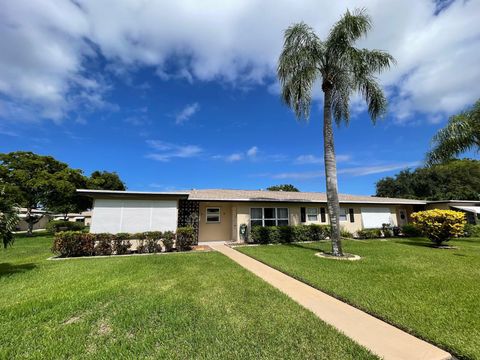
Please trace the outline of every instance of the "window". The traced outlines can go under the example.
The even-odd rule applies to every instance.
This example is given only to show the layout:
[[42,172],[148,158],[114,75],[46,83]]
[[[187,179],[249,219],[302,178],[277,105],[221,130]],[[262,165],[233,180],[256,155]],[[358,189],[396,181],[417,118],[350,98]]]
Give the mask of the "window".
[[289,217],[288,208],[251,208],[251,227],[258,226],[282,226],[289,225]]
[[207,208],[206,211],[206,223],[220,223],[220,208]]
[[320,212],[321,222],[324,223],[326,222],[326,211],[324,207],[322,207],[321,209],[320,207]]
[[307,220],[309,221],[316,222],[318,219],[317,212],[317,208],[308,208],[306,209],[307,213]]
[[347,212],[345,208],[340,208],[339,217],[339,221],[347,221]]

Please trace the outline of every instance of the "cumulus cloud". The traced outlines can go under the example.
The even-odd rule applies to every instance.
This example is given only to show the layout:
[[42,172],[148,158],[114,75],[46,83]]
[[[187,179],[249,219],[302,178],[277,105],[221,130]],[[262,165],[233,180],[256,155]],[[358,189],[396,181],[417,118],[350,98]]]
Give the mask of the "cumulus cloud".
[[255,157],[256,156],[258,152],[258,147],[256,146],[254,146],[249,149],[248,148],[247,155],[247,156],[251,157]]
[[155,151],[150,153],[146,155],[147,158],[163,162],[167,162],[174,158],[189,158],[199,156],[203,152],[202,148],[196,145],[180,145],[166,142],[158,140],[146,140],[147,145]]
[[274,84],[276,62],[282,45],[282,31],[292,23],[303,20],[312,26],[324,39],[329,28],[347,8],[366,7],[373,18],[374,28],[369,37],[358,45],[387,50],[397,58],[399,65],[379,78],[387,88],[391,102],[391,110],[400,124],[410,121],[418,112],[433,116],[453,113],[476,100],[480,78],[480,48],[479,1],[455,1],[440,8],[431,0],[408,0],[385,3],[377,0],[351,0],[346,3],[309,0],[290,2],[263,0],[218,2],[213,0],[198,2],[145,2],[121,0],[85,0],[80,2],[52,0],[38,1],[3,1],[0,16],[0,92],[3,96],[0,105],[0,116],[31,120],[40,117],[60,121],[79,108],[95,109],[107,106],[108,82],[101,75],[102,71],[88,65],[102,57],[109,69],[118,69],[117,75],[146,66],[154,68],[161,79],[184,79],[189,82],[200,81],[221,81],[236,85],[259,84],[271,89]]
[[245,159],[256,160],[259,150],[257,146],[253,146],[244,152],[237,152],[227,155],[215,155],[211,158],[216,159],[224,160],[227,162],[236,162]]
[[[299,155],[295,160],[295,164],[303,165],[306,164],[322,164],[324,161],[323,157],[316,156],[312,154],[306,154],[304,155]],[[351,156],[347,154],[337,154],[336,157],[336,162],[339,163],[343,162],[347,162],[351,160]]]
[[190,104],[186,105],[183,109],[176,114],[175,119],[176,124],[182,124],[189,120],[195,113],[199,111],[200,107],[198,103],[197,102]]

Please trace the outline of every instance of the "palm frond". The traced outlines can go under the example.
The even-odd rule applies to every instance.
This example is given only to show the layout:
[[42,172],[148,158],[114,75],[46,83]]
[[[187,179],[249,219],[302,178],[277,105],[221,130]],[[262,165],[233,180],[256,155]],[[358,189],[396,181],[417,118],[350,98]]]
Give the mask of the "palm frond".
[[387,108],[387,100],[380,85],[378,83],[375,78],[370,76],[362,79],[358,82],[357,87],[367,104],[368,110],[371,120],[375,123],[378,118],[383,116],[386,112]]
[[319,75],[323,56],[323,45],[312,29],[304,23],[297,23],[285,30],[283,51],[280,56],[277,71],[278,76],[282,89],[282,100],[293,109],[297,118],[308,120],[309,116],[312,89],[314,82]]

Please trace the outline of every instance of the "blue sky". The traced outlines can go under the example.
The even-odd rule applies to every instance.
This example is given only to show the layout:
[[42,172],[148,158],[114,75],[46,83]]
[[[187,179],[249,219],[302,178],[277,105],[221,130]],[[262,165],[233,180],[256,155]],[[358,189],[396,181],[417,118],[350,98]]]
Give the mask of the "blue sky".
[[[320,2],[306,1],[302,10],[288,2],[275,7],[269,2],[233,3],[207,11],[192,4],[176,10],[174,3],[153,8],[138,8],[130,2],[119,2],[108,19],[95,16],[106,10],[96,2],[53,2],[33,10],[20,1],[5,4],[6,9],[0,17],[5,52],[0,55],[0,152],[28,150],[53,156],[88,174],[95,170],[117,171],[130,189],[159,191],[198,188],[229,188],[258,189],[281,183],[291,183],[305,191],[324,191],[321,113],[321,93],[317,88],[310,123],[298,123],[290,110],[281,103],[274,74],[284,28],[293,21],[306,20],[322,35],[346,8],[330,8],[322,15],[311,15],[327,7]],[[386,118],[373,127],[358,98],[352,100],[353,117],[349,126],[335,129],[340,192],[373,195],[375,181],[405,168],[421,164],[433,133],[445,124],[448,116],[469,106],[478,96],[480,73],[478,69],[480,28],[472,14],[480,10],[479,1],[466,2],[455,2],[438,10],[434,3],[416,1],[386,9],[376,1],[363,2],[372,15],[375,26],[371,36],[358,45],[385,49],[394,54],[399,63],[391,72],[380,77],[390,100],[390,110]],[[455,57],[461,62],[454,73],[450,70]],[[262,6],[269,8],[273,14],[260,16]],[[162,19],[178,26],[162,26]],[[159,21],[149,15],[159,13]],[[352,2],[351,9],[361,3]],[[132,14],[133,22],[124,14]],[[162,18],[167,11],[171,16]]]

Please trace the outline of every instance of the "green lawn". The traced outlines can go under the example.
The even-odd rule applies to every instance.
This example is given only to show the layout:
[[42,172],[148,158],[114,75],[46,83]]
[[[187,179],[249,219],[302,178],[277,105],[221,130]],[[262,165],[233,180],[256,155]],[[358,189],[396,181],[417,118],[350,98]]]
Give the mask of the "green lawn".
[[433,343],[463,358],[480,359],[480,239],[457,240],[451,242],[459,250],[432,249],[429,242],[425,240],[396,239],[387,241],[374,240],[366,241],[344,241],[345,252],[361,255],[364,259],[354,262],[323,259],[313,255],[320,250],[327,251],[331,248],[328,242],[301,244],[262,246],[237,248],[238,250],[297,278],[313,286],[348,302]]
[[50,359],[81,358],[99,358],[238,359],[275,359],[282,358],[299,359],[371,359],[375,357],[278,291],[218,253],[190,253],[146,256],[46,261],[50,255],[51,238],[39,236],[29,239],[19,238],[10,249],[0,251],[0,358],[46,358]]

